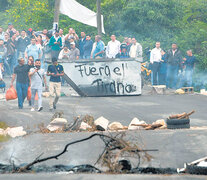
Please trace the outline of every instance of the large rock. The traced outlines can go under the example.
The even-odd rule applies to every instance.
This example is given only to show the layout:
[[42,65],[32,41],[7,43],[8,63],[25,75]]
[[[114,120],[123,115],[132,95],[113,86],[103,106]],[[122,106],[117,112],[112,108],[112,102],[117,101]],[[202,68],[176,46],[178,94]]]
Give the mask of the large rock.
[[100,117],[96,120],[95,119],[94,123],[96,126],[98,130],[106,131],[109,123],[109,120],[106,119],[102,116]]
[[145,121],[141,121],[137,118],[134,118],[131,122],[128,127],[128,130],[134,130],[143,129],[143,127],[139,126],[132,126],[132,124],[139,125],[146,124],[146,122]]
[[8,127],[5,131],[5,134],[7,134],[13,138],[26,135],[27,134],[25,130],[24,132],[22,125],[21,127],[16,127],[12,128]]
[[67,120],[63,118],[55,118],[54,120],[50,122],[50,123],[47,127],[47,129],[51,131],[51,132],[59,130],[62,130],[65,126],[67,124]]
[[114,122],[112,123],[108,126],[109,131],[110,130],[115,130],[115,131],[119,130],[123,130],[124,128],[124,126],[119,122]]
[[91,129],[92,129],[92,127],[86,123],[85,122],[81,122],[80,128],[78,129],[85,131]]

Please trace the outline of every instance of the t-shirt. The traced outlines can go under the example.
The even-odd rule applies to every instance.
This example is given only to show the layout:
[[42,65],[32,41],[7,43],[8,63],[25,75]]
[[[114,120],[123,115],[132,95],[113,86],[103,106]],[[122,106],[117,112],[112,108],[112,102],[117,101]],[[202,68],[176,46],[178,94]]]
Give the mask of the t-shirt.
[[30,69],[29,64],[28,66],[27,64],[22,66],[18,65],[14,68],[14,74],[18,75],[17,76],[17,80],[16,80],[18,83],[27,84],[29,83],[29,80],[28,73]]
[[[55,65],[57,66],[51,65],[49,65],[48,68],[47,72],[52,73],[53,73],[57,74],[57,70],[59,74],[63,73],[64,71],[63,66],[59,64]],[[50,76],[50,81],[53,82],[61,82],[60,76],[54,77],[55,76]]]
[[[44,69],[39,69],[37,73],[36,71],[31,77],[31,89],[42,89],[43,85],[42,87],[43,81],[43,75],[45,74]],[[30,71],[30,72],[34,72],[35,70],[35,68],[31,68]]]
[[76,60],[76,57],[79,56],[80,56],[80,52],[78,48],[74,48],[76,49],[71,49],[69,52],[69,59],[72,60]]
[[25,51],[27,52],[28,57],[31,56],[35,57],[34,58],[34,60],[38,59],[40,54],[41,54],[41,48],[40,50],[39,46],[35,45],[30,44],[32,45],[28,45]]

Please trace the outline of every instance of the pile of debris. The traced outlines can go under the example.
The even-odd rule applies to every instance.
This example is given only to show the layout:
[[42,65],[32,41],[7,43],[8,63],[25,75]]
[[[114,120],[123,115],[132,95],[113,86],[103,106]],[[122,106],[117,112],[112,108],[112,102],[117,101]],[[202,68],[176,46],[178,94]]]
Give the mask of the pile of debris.
[[177,169],[177,172],[180,173],[198,174],[199,175],[207,175],[207,157],[206,157],[199,159],[190,163],[186,163],[184,164],[184,168],[180,169]]
[[56,112],[52,118],[51,121],[47,127],[44,127],[44,124],[39,125],[39,128],[42,133],[59,133],[77,131],[85,131],[89,132],[104,131],[115,131],[136,130],[142,129],[147,130],[153,130],[158,128],[160,129],[164,129],[167,127],[164,119],[158,120],[155,122],[151,124],[147,124],[145,121],[141,121],[137,118],[135,118],[130,122],[129,126],[125,126],[123,125],[119,122],[114,122],[110,123],[110,121],[102,116],[95,120],[93,116],[87,115],[86,115],[82,117],[79,116],[74,118],[74,121],[70,124],[68,124],[68,121],[64,118],[63,117],[63,113],[61,112]]

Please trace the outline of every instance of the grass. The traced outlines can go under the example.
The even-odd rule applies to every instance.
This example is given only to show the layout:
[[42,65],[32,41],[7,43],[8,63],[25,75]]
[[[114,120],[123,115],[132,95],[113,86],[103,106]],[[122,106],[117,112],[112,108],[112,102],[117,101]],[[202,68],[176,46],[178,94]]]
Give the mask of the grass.
[[[4,142],[9,140],[10,138],[10,136],[6,135],[7,136],[4,135],[0,135],[0,142]],[[0,122],[0,128],[5,130],[8,126],[5,122]]]

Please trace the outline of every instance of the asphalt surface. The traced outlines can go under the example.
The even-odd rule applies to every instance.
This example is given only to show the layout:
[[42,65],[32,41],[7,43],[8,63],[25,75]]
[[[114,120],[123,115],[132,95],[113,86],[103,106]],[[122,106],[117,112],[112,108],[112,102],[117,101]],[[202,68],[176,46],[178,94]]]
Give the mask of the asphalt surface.
[[[165,119],[171,114],[175,114],[194,110],[197,112],[191,116],[191,126],[196,127],[200,127],[207,126],[207,115],[206,110],[207,100],[207,96],[195,94],[189,95],[176,95],[172,94],[166,95],[152,95],[148,92],[141,96],[126,97],[90,97],[84,98],[70,95],[75,93],[68,87],[63,87],[62,91],[69,96],[60,98],[56,112],[62,111],[68,122],[73,122],[74,116],[83,116],[87,114],[92,115],[95,119],[101,116],[103,116],[111,122],[116,121],[120,122],[124,125],[129,125],[130,121],[135,117],[148,123],[151,123],[159,119]],[[20,110],[17,107],[17,100],[11,101],[0,100],[0,121],[6,122],[10,127],[19,126],[23,126],[29,134],[28,136],[12,139],[8,142],[0,143],[0,163],[8,163],[12,156],[16,164],[26,163],[30,162],[43,152],[44,156],[56,154],[62,150],[65,144],[74,140],[84,138],[92,133],[76,133],[54,134],[43,134],[37,133],[38,125],[42,123],[46,125],[50,122],[51,118],[55,112],[49,112],[48,98],[43,98],[43,105],[44,108],[42,112],[31,112],[27,102],[25,102],[24,109]],[[164,130],[146,131],[142,130],[127,132],[126,137],[131,140],[136,141],[141,147],[151,149],[157,149],[160,151],[151,153],[153,158],[150,163],[142,161],[141,166],[182,168],[184,164],[206,156],[206,152],[207,146],[206,142],[207,136],[207,131],[204,127],[203,129],[175,130]],[[58,161],[52,160],[45,163],[46,165],[61,164],[71,165],[88,164],[93,164],[96,160],[101,151],[103,145],[97,138],[92,141],[82,143],[71,148],[68,153],[62,156]],[[133,179],[137,178],[144,179],[203,179],[206,177],[196,176],[171,176],[129,175],[112,176],[104,175],[61,175],[39,174],[35,176],[27,175],[1,175],[0,179],[53,179],[56,177],[59,179],[120,179]]]

